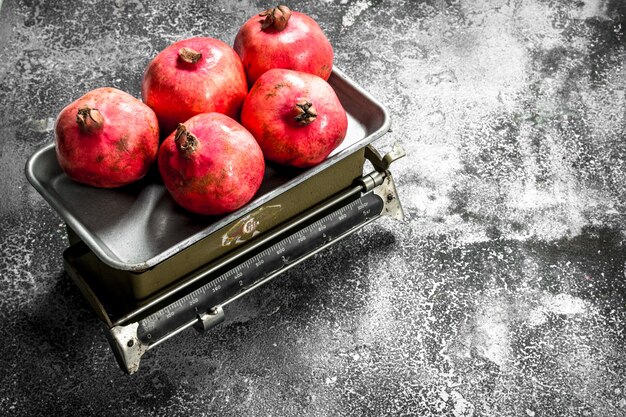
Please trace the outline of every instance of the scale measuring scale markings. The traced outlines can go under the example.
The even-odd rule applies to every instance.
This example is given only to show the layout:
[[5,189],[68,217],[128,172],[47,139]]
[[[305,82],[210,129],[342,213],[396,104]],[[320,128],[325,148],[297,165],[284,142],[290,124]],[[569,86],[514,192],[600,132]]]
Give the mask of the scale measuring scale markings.
[[[141,357],[145,352],[191,326],[204,332],[225,320],[223,307],[329,246],[337,242],[383,215],[388,215],[401,219],[403,214],[393,179],[388,169],[391,162],[405,155],[398,145],[382,158],[375,149],[368,147],[366,153],[376,170],[360,179],[359,184],[349,189],[277,231],[262,238],[235,259],[230,260],[235,266],[220,265],[210,267],[188,282],[186,295],[180,296],[180,288],[175,294],[165,295],[118,321],[106,332],[120,367],[133,374],[138,368]],[[180,298],[170,301],[175,296]]]

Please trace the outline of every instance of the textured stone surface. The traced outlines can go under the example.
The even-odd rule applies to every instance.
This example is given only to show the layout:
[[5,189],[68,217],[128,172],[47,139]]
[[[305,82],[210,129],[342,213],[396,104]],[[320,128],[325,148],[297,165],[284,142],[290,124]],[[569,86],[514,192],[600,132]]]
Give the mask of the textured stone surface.
[[399,141],[409,154],[393,168],[407,216],[403,223],[382,219],[229,307],[226,322],[204,336],[188,331],[145,355],[138,373],[129,377],[119,371],[98,320],[63,270],[61,255],[67,243],[61,219],[29,185],[23,174],[24,161],[52,138],[53,120],[62,107],[89,89],[110,84],[138,96],[140,76],[148,60],[171,41],[194,35],[213,36],[232,43],[239,23],[272,4],[248,1],[3,1],[0,11],[0,174],[0,371],[0,410],[8,416],[60,415],[267,416],[389,415],[458,416],[626,416],[626,233],[626,42],[626,4],[621,0],[561,0],[303,1],[291,5],[317,19],[335,47],[336,65],[389,107],[394,129],[377,143],[381,149]]

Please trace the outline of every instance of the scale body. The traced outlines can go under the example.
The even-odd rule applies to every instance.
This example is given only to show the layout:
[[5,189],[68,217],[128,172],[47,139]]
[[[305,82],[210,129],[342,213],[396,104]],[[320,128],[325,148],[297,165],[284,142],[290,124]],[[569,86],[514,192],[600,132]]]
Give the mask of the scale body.
[[394,181],[388,167],[392,161],[404,155],[400,148],[396,148],[382,159],[373,147],[367,147],[366,154],[377,170],[360,178],[350,187],[313,207],[295,218],[224,257],[217,259],[184,279],[181,284],[174,287],[112,321],[97,291],[90,287],[89,278],[80,271],[77,260],[89,250],[80,242],[67,249],[64,254],[65,269],[83,293],[96,313],[102,318],[111,347],[122,370],[128,373],[137,372],[143,354],[189,327],[205,332],[224,320],[224,308],[233,301],[275,278],[289,269],[341,240],[384,215],[402,219],[404,215]]
[[[127,373],[135,372],[144,353],[192,325],[205,330],[223,320],[224,306],[383,215],[403,216],[389,167],[392,161],[405,154],[396,146],[383,158],[373,146],[373,141],[390,131],[390,117],[385,107],[335,67],[328,81],[347,113],[348,130],[342,143],[321,164],[302,170],[267,163],[262,185],[253,199],[237,211],[221,216],[196,216],[177,206],[168,194],[155,169],[139,182],[115,189],[99,189],[74,182],[63,172],[58,163],[53,143],[48,144],[28,159],[25,172],[30,183],[58,213],[67,226],[70,245],[63,253],[65,268],[104,325],[119,364]],[[363,176],[367,160],[374,168],[373,173]]]

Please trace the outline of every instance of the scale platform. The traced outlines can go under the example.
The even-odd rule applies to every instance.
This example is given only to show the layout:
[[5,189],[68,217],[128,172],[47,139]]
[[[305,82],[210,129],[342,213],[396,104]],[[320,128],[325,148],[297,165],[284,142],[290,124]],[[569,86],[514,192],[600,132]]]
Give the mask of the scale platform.
[[[382,157],[371,143],[388,131],[390,123],[386,109],[336,68],[329,80],[348,114],[348,133],[341,146],[319,165],[302,170],[268,164],[261,189],[250,203],[233,213],[222,216],[196,216],[177,206],[169,196],[156,171],[137,183],[116,189],[99,189],[75,183],[63,173],[57,162],[53,143],[36,152],[27,162],[26,175],[33,186],[66,222],[70,244],[63,254],[65,268],[104,325],[113,351],[121,368],[128,373],[136,373],[143,353],[189,327],[206,330],[223,321],[226,305],[383,215],[403,218],[402,207],[388,166],[405,153],[397,146]],[[374,170],[363,176],[367,160]]]

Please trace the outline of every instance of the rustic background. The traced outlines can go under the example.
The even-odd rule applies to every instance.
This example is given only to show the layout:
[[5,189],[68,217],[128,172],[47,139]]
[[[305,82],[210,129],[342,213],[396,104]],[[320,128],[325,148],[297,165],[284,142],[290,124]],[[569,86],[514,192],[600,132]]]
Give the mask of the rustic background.
[[3,0],[0,10],[0,253],[0,415],[321,416],[412,415],[433,416],[626,416],[626,250],[626,67],[626,3],[622,0],[430,0],[426,1],[350,0],[286,2],[317,19],[336,49],[336,65],[390,108],[393,130],[376,143],[383,150],[398,141],[409,155],[393,167],[407,216],[403,223],[382,219],[228,308],[227,321],[203,337],[189,330],[144,356],[139,373],[128,377],[119,370],[97,319],[63,270],[61,253],[67,244],[62,221],[26,181],[23,171],[27,157],[52,140],[53,120],[63,106],[94,87],[115,86],[139,97],[141,73],[149,60],[170,42],[190,36],[212,36],[231,43],[241,22],[273,4],[265,1],[84,0],[42,1]]

